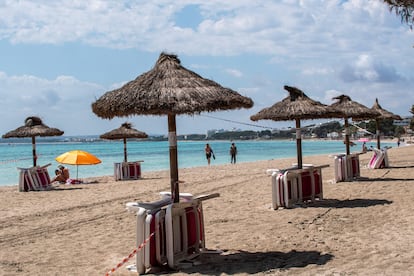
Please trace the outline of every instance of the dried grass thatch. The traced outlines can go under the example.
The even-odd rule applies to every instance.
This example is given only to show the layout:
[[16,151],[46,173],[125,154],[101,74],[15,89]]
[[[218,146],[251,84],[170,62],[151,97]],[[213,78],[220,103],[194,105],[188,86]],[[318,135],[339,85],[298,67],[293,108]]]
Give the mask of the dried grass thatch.
[[179,202],[178,156],[177,152],[176,129],[176,115],[183,114],[197,114],[203,112],[209,112],[221,110],[226,110],[242,108],[249,108],[253,106],[253,102],[250,98],[245,97],[230,89],[226,88],[211,80],[205,79],[194,72],[189,70],[182,66],[180,61],[176,55],[170,55],[162,52],[153,69],[139,76],[134,80],[129,82],[120,88],[106,93],[91,105],[94,113],[100,117],[108,119],[116,117],[125,117],[135,115],[167,115],[168,119],[168,130],[169,140],[171,192],[175,202]]
[[22,126],[3,135],[2,138],[20,138],[40,136],[42,137],[53,136],[61,136],[64,132],[56,128],[51,128],[44,124],[43,124],[42,120],[38,117],[33,116],[25,119],[25,124]]
[[379,114],[378,112],[367,107],[357,102],[353,101],[352,101],[350,97],[346,95],[339,95],[341,96],[334,97],[333,100],[337,100],[337,101],[330,105],[332,107],[336,109],[341,111],[344,115],[343,119],[344,118],[352,118],[358,120],[375,119]]
[[338,110],[341,110],[344,115],[345,138],[346,154],[349,156],[350,152],[349,127],[348,118],[352,118],[354,120],[358,120],[375,119],[379,114],[378,112],[371,109],[357,102],[351,100],[350,96],[344,95],[339,95],[341,96],[334,97],[333,100],[338,100],[330,106]]
[[376,123],[376,130],[377,144],[377,148],[380,149],[380,140],[381,132],[380,125],[380,121],[385,119],[385,120],[389,119],[396,120],[402,120],[402,118],[400,116],[386,110],[381,107],[378,101],[378,98],[376,98],[375,102],[371,109],[374,110],[379,113],[379,117],[378,115],[375,119]]
[[254,121],[266,119],[277,121],[282,121],[299,119],[304,120],[308,119],[331,118],[341,118],[342,114],[335,109],[311,99],[302,91],[296,87],[284,86],[284,89],[289,92],[289,96],[270,107],[263,109],[249,118]]
[[104,134],[100,135],[100,138],[106,139],[115,140],[123,139],[124,149],[124,162],[127,162],[127,150],[126,139],[129,138],[146,138],[149,136],[145,133],[137,130],[133,128],[132,127],[131,123],[125,122],[127,123],[124,123],[118,128]]
[[92,106],[93,112],[102,118],[125,117],[133,115],[154,115],[177,114],[196,114],[204,111],[208,112],[220,110],[225,110],[241,108],[249,108],[253,106],[253,101],[249,98],[242,96],[236,92],[228,88],[223,87],[214,81],[203,78],[194,72],[189,70],[182,66],[177,56],[161,53],[161,54],[153,69],[139,76],[134,80],[129,82],[120,88],[106,93],[97,100]]
[[132,124],[127,122],[125,123],[124,123],[118,128],[108,132],[101,135],[100,134],[100,138],[104,139],[115,140],[130,138],[146,138],[149,136],[144,132],[142,132],[134,128],[132,128]]
[[398,120],[402,120],[402,118],[398,115],[386,110],[381,107],[378,101],[378,98],[376,98],[375,102],[371,109],[379,113],[380,115],[376,118],[379,119],[389,119]]
[[25,118],[25,124],[22,126],[3,135],[2,138],[23,138],[30,137],[32,138],[33,152],[33,166],[36,166],[36,161],[37,159],[35,145],[36,144],[35,139],[36,136],[46,137],[49,136],[61,136],[64,132],[56,128],[51,128],[44,124],[40,118],[35,116]]
[[342,113],[319,102],[313,100],[306,96],[305,93],[296,87],[285,86],[283,88],[289,92],[289,96],[285,98],[281,101],[268,108],[263,109],[249,118],[254,121],[265,119],[277,121],[295,120],[297,132],[296,136],[298,168],[302,168],[302,152],[300,127],[300,120],[311,119],[326,118],[343,117]]

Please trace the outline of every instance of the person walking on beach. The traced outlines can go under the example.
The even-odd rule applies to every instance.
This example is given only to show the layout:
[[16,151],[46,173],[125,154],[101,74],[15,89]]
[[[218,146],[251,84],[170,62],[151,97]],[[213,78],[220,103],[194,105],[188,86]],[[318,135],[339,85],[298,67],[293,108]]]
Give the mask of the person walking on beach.
[[205,147],[205,151],[206,157],[208,164],[209,165],[210,165],[211,159],[212,155],[215,160],[215,157],[213,151],[213,150],[208,143],[207,143]]
[[237,163],[236,162],[237,148],[237,146],[236,148],[235,143],[232,143],[230,148],[231,162],[233,164]]

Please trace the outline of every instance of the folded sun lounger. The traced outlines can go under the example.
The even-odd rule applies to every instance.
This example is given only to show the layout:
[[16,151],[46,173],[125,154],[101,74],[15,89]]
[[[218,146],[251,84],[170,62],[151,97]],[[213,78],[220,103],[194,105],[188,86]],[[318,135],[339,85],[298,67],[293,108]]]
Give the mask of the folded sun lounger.
[[174,203],[167,193],[163,193],[163,198],[158,201],[148,203],[134,202],[127,203],[127,210],[137,214],[137,236],[136,240],[137,246],[141,245],[148,239],[143,249],[137,252],[135,266],[130,266],[130,270],[135,270],[141,274],[145,273],[154,267],[158,267],[167,265],[173,268],[179,267],[182,262],[188,261],[202,253],[205,249],[204,222],[202,206],[202,201],[219,196],[219,194],[212,194],[199,196],[190,198],[189,194],[184,194],[186,201]]
[[335,182],[348,181],[350,181],[356,178],[360,177],[360,171],[359,154],[355,153],[357,154],[344,155],[346,154],[335,155],[334,160]]
[[323,199],[323,192],[321,168],[325,166],[317,167],[308,166],[308,167],[301,169],[289,169],[282,172],[274,172],[272,175],[272,206],[276,211],[279,207],[290,208],[296,204],[300,204],[307,201],[313,201],[316,199]]
[[50,177],[48,173],[47,167],[52,164],[48,164],[43,166],[37,166],[29,168],[17,168],[19,171],[19,191],[39,191],[48,190],[52,188]]
[[368,164],[368,167],[372,169],[385,168],[389,166],[387,150],[386,149],[382,150],[377,149],[373,149],[373,155],[370,160]]
[[128,162],[114,163],[114,173],[115,179],[116,181],[121,180],[132,180],[141,178],[141,162],[144,162],[142,161],[137,161],[133,162]]

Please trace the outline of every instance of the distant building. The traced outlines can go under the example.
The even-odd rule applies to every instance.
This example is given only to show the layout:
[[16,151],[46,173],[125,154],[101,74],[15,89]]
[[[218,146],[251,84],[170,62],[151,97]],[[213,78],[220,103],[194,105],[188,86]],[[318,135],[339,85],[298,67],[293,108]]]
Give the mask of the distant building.
[[327,133],[327,138],[334,139],[340,138],[339,137],[339,133],[337,132],[329,132],[331,133]]
[[219,129],[212,129],[207,131],[207,137],[205,138],[208,138],[214,135],[215,134],[219,133],[232,132],[242,131],[241,129],[233,128],[231,130]]
[[403,117],[403,120],[394,120],[393,123],[394,125],[399,126],[405,127],[409,126],[412,119],[412,117]]

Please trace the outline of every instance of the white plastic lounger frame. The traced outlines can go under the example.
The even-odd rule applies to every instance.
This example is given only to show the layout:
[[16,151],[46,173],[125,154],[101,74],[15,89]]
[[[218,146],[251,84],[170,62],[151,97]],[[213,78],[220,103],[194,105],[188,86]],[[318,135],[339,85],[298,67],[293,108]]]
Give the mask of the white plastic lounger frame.
[[47,165],[28,168],[16,168],[20,171],[19,174],[19,191],[38,191],[49,190],[51,187],[51,181],[47,169],[51,164],[47,164]]
[[[311,166],[301,169],[287,170],[283,173],[274,172],[272,175],[272,208],[275,210],[281,207],[290,208],[295,204],[302,203],[309,200],[314,201],[316,198],[323,199],[323,189],[321,168],[326,166],[318,167],[312,167]],[[304,177],[309,177],[310,182],[303,183]],[[316,174],[318,177],[318,182],[315,178]],[[304,174],[310,174],[308,176]],[[305,192],[303,189],[305,186]]]
[[[280,207],[290,208],[294,204],[298,201],[298,185],[297,178],[291,172],[290,174],[288,170],[283,173],[274,172],[272,175],[272,206],[274,210],[278,209]],[[288,188],[290,184],[290,189]],[[289,190],[291,191],[289,194]]]
[[388,167],[389,165],[388,159],[388,155],[386,150],[382,150],[374,149],[374,153],[369,162],[368,167],[372,169],[376,169],[381,168]]
[[172,202],[168,199],[163,199],[158,201],[149,203],[131,202],[127,203],[126,206],[127,210],[137,215],[136,227],[136,242],[137,246],[141,245],[154,231],[154,236],[149,240],[143,249],[137,252],[136,257],[136,264],[135,266],[136,270],[139,274],[143,274],[154,265],[163,265],[167,264],[165,233],[165,206]]
[[121,180],[132,180],[141,178],[141,165],[142,159],[141,161],[129,162],[114,163],[114,173],[115,179],[116,181]]
[[149,203],[131,202],[126,204],[127,210],[137,214],[137,237],[136,241],[138,246],[142,243],[154,232],[154,235],[141,251],[136,252],[136,266],[128,266],[131,271],[135,270],[139,273],[142,274],[155,265],[162,266],[167,264],[173,268],[178,267],[180,262],[186,260],[190,260],[201,253],[205,250],[204,225],[204,221],[202,207],[202,201],[219,196],[218,192],[213,194],[201,195],[191,199],[188,194],[183,194],[189,201],[176,203],[171,203],[171,198],[164,196],[164,198],[158,201]]
[[[176,268],[182,260],[189,260],[199,255],[204,245],[204,231],[201,230],[202,220],[202,207],[200,201],[196,200],[192,202],[184,202],[174,203],[168,206],[166,210],[166,235],[167,253],[168,265],[172,268]],[[193,216],[194,221],[188,221],[189,216]],[[189,240],[191,236],[193,240]]]
[[202,201],[220,196],[217,192],[212,194],[195,196],[192,201],[175,203],[167,206],[165,222],[166,224],[166,240],[168,265],[172,268],[178,268],[181,261],[189,261],[204,252],[207,252],[205,245],[204,217],[203,214]]
[[335,182],[348,181],[350,181],[356,178],[360,177],[360,173],[359,154],[341,155],[343,154],[335,156],[334,160]]
[[334,161],[335,180],[335,182],[337,182],[344,181],[346,178],[346,156],[344,155],[337,155],[339,156],[335,156]]
[[386,149],[383,150],[384,154],[384,167],[387,168],[389,167],[389,163],[388,154]]
[[354,178],[360,177],[360,173],[359,156],[358,154],[351,154],[347,156],[346,155],[346,160],[347,178],[345,179],[350,179],[352,180]]

